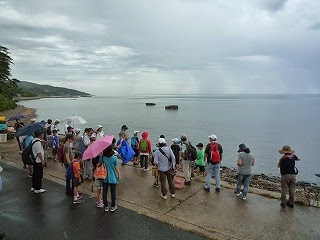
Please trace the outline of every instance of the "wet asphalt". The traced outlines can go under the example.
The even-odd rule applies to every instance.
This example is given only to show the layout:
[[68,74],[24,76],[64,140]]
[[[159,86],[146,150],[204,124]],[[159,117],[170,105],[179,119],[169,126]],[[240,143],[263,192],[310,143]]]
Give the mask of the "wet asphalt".
[[85,203],[76,206],[72,202],[72,197],[66,195],[64,186],[58,184],[44,179],[43,186],[48,192],[41,194],[35,194],[30,191],[31,181],[27,176],[26,171],[11,166],[6,164],[0,164],[5,169],[0,174],[3,181],[3,189],[0,195],[0,231],[4,231],[6,235],[6,239],[65,239],[69,240],[74,239],[163,239],[207,239],[200,236],[184,231],[175,228],[171,225],[118,206],[118,210],[114,213],[106,212],[102,209],[97,209],[95,205],[95,198],[89,199],[89,196],[84,195]]

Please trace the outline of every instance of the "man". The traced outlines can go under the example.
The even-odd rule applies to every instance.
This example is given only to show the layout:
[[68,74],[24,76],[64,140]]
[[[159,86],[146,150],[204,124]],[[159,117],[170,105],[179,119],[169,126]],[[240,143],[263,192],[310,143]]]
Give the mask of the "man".
[[44,133],[41,131],[36,131],[35,133],[35,137],[32,141],[32,151],[34,158],[33,167],[32,182],[32,186],[31,191],[37,194],[46,192],[46,190],[42,189],[43,169],[44,165],[45,167],[44,152],[43,146],[41,142],[43,139],[44,141]]
[[[63,147],[64,161],[64,165],[66,170],[68,169],[69,165],[73,162],[74,156],[73,151],[72,153],[71,143],[72,143],[74,139],[72,134],[67,134],[66,137],[66,142]],[[71,179],[68,179],[66,174],[66,194],[70,195],[72,194],[73,196],[73,187],[71,183]]]
[[71,126],[72,122],[70,119],[68,119],[64,129],[65,135],[69,133],[68,127],[73,127]]
[[159,138],[159,140],[157,144],[158,145],[158,149],[154,152],[154,164],[158,166],[159,176],[160,174],[161,192],[161,196],[165,201],[167,198],[166,180],[168,181],[170,193],[171,193],[171,197],[174,198],[175,196],[175,187],[173,182],[175,166],[176,165],[175,158],[175,157],[171,149],[167,146],[166,141],[164,138]]
[[209,142],[206,147],[205,152],[205,159],[207,159],[206,172],[206,183],[204,187],[204,191],[210,192],[212,174],[214,173],[216,184],[216,192],[220,192],[220,165],[222,160],[222,156],[223,150],[222,146],[218,143],[216,135],[213,134],[209,136]]
[[131,139],[131,146],[135,153],[133,160],[133,164],[136,165],[140,164],[139,163],[139,158],[138,160],[139,155],[139,151],[138,147],[139,141],[138,135],[139,131],[134,131],[133,133],[133,137]]
[[[189,160],[187,157],[187,145],[191,143],[187,140],[187,135],[183,134],[182,134],[180,138],[181,142],[181,146],[180,157],[183,167],[183,169],[185,180],[185,185],[191,185],[191,172],[192,160]],[[194,158],[193,160],[195,160]]]
[[[93,160],[89,159],[85,161],[83,161],[83,169],[84,167],[83,174],[83,179],[87,179],[91,180],[93,177],[93,168],[92,161]],[[93,128],[88,128],[86,133],[83,138],[83,143],[86,149],[89,145],[91,145],[92,141],[94,140],[93,137],[94,132]]]

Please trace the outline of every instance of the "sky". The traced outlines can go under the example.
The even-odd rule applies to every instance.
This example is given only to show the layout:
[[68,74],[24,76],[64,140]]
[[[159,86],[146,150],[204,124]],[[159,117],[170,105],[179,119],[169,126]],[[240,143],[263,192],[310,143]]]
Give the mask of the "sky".
[[179,0],[99,0],[92,1],[82,0],[0,0],[0,45],[9,48],[14,64],[12,68],[12,77],[25,81],[72,88],[100,96],[114,95],[161,94],[320,94],[320,1],[314,0]]

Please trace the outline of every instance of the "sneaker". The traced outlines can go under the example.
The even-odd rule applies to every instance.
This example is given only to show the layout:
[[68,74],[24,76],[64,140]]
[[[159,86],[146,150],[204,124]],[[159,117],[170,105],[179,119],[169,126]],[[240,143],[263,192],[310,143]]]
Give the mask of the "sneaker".
[[83,198],[83,196],[82,195],[78,195],[78,197],[77,198],[82,200]]
[[150,169],[149,168],[145,168],[144,171],[149,171]]
[[288,202],[287,201],[286,205],[291,208],[294,208],[294,204],[292,204]]
[[32,192],[36,191],[35,190],[32,186],[31,191]]
[[205,187],[203,188],[206,192],[210,192],[210,188]]
[[167,199],[167,196],[166,195],[162,195],[161,193],[161,197],[165,200]]
[[28,174],[28,177],[31,178],[32,178],[32,175]]
[[175,198],[175,194],[171,194],[171,197],[174,198]]
[[280,206],[283,208],[287,207],[286,206],[284,203],[280,203]]
[[34,193],[38,194],[39,193],[43,193],[47,191],[44,189],[40,189],[38,190],[34,190]]
[[110,211],[113,212],[114,212],[118,209],[116,205],[115,206],[110,208]]
[[243,198],[241,199],[246,200],[247,198],[247,196],[243,196]]
[[105,207],[104,211],[107,212],[108,212],[110,208],[108,207],[109,206]]
[[73,200],[73,204],[82,204],[84,201],[81,199],[76,198],[78,199]]
[[96,207],[99,208],[104,208],[104,204],[102,203],[97,203]]
[[216,188],[216,190],[215,188],[216,192],[220,192],[220,188]]
[[146,169],[144,168],[140,168],[141,171],[144,171]]
[[241,192],[240,192],[235,195],[239,197],[242,193],[243,192]]

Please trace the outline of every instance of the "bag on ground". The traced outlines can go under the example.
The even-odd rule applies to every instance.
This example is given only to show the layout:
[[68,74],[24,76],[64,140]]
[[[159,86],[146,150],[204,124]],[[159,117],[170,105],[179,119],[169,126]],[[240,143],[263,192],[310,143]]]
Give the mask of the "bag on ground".
[[94,172],[94,178],[98,180],[103,180],[107,178],[107,170],[104,164],[103,163],[99,163],[96,168]]

